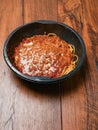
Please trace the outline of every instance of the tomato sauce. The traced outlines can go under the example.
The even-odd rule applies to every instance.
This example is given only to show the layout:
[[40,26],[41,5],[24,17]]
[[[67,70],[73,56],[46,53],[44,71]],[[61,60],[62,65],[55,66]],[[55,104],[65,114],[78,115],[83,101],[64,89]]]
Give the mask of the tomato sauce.
[[60,77],[64,68],[66,67],[67,68],[71,63],[73,56],[73,55],[70,50],[68,44],[66,42],[56,35],[52,36],[44,35],[34,35],[36,36],[31,36],[33,37],[23,39],[20,43],[15,49],[14,56],[15,64],[18,70],[22,72],[24,74],[31,76],[44,76],[54,78]]

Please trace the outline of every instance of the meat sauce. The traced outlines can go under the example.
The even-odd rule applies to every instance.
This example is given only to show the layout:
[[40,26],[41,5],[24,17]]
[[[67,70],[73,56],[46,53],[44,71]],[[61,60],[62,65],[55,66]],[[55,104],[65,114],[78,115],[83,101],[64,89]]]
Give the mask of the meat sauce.
[[68,43],[67,43],[59,37],[56,35],[52,36],[44,35],[34,35],[36,36],[31,36],[33,37],[23,39],[20,43],[15,49],[14,56],[15,64],[18,70],[22,72],[24,74],[30,76],[44,76],[48,77],[55,78],[62,76],[62,72],[65,67],[67,68],[70,65],[73,58],[73,54],[71,52],[69,48]]

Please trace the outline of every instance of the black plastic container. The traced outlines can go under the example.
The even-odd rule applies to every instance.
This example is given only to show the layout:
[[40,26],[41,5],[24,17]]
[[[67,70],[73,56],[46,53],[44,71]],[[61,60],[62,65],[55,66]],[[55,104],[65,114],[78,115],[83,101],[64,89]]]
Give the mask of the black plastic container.
[[[79,70],[81,66],[83,63],[85,56],[85,46],[83,41],[79,34],[74,30],[70,27],[62,23],[54,21],[48,20],[37,20],[39,21],[34,21],[30,23],[23,25],[17,28],[10,34],[5,42],[4,49],[4,58],[7,64],[13,72],[14,72],[21,78],[30,82],[44,83],[45,84],[56,83],[56,82],[64,80],[68,78],[74,74],[75,74],[77,70]],[[78,62],[78,63],[75,69],[66,75],[63,76],[58,78],[54,78],[40,77],[27,76],[23,74],[19,71],[17,69],[14,64],[13,54],[14,52],[15,47],[21,42],[23,38],[29,37],[34,35],[43,34],[45,33],[43,32],[50,33],[55,33],[61,38],[69,43],[73,44],[75,47],[76,54],[77,54],[79,59]]]

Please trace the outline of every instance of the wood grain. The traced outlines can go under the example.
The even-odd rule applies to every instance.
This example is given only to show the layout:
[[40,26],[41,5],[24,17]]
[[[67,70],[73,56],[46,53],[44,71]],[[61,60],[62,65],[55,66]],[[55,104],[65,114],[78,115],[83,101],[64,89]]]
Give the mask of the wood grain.
[[57,0],[40,0],[40,3],[39,0],[34,1],[36,0],[29,0],[29,2],[26,1],[28,0],[24,0],[24,21],[27,22],[34,20],[48,19],[57,20]]
[[[86,43],[87,53],[87,63],[84,67],[87,71],[83,77],[85,78],[85,80],[84,78],[85,82],[86,98],[87,100],[87,129],[89,130],[96,129],[94,130],[98,129],[98,79],[97,81],[98,77],[98,65],[97,67],[98,59],[98,43],[97,45],[98,37],[98,28],[97,28],[98,26],[96,22],[96,21],[98,17],[98,8],[97,10],[98,5],[98,1],[96,0],[95,1],[91,0],[88,2],[89,1],[84,1],[85,9],[84,7],[85,11],[84,9],[85,13],[84,16],[86,20],[85,22],[86,24],[86,30],[83,31],[85,31],[85,35],[83,35],[84,38]],[[92,7],[93,5],[93,9]],[[85,36],[86,34],[86,38]]]
[[[49,86],[45,85],[44,87],[37,85],[35,89],[35,85],[25,82],[17,77],[9,70],[4,61],[2,55],[1,58],[2,56],[1,60],[0,68],[2,68],[1,72],[0,73],[0,87],[2,91],[0,91],[0,130],[40,130],[61,130],[61,121],[60,116],[61,118],[60,103],[59,85],[56,90],[55,88],[47,89],[44,88]],[[35,2],[34,0],[32,1],[27,1],[15,0],[11,1],[10,0],[6,1],[0,1],[2,8],[0,8],[0,18],[2,19],[0,22],[0,29],[1,27],[0,36],[0,43],[1,41],[0,48],[0,54],[2,53],[4,40],[5,40],[7,36],[14,28],[23,23],[29,22],[29,21],[41,18],[42,19],[50,19],[52,18],[56,20],[57,18],[57,9],[53,10],[51,4],[55,4],[54,8],[58,7],[57,6],[57,1],[47,1],[43,0],[39,2],[38,0]],[[8,4],[7,8],[6,9],[6,4]],[[53,13],[52,17],[51,13]],[[37,89],[39,88],[41,87],[41,89]],[[55,126],[55,122],[57,123]],[[33,89],[30,88],[33,87]]]
[[[8,0],[0,0],[0,60],[0,90],[1,88],[0,95],[0,130],[60,130],[98,130],[98,23],[98,0],[39,0],[12,0],[14,1]],[[12,73],[10,69],[9,69],[4,61],[3,54],[3,49],[4,43],[6,39],[10,32],[18,26],[38,19],[47,19],[56,20],[65,23],[73,28],[82,36],[85,43],[86,49],[86,58],[84,63],[81,69],[71,78],[63,82],[58,84],[48,85],[42,85],[29,83],[22,80]]]
[[[13,122],[14,108],[13,110],[14,95],[16,90],[16,86],[20,84],[19,83],[16,78],[16,77],[12,75],[12,74],[6,65],[3,58],[3,48],[4,42],[6,38],[13,29],[18,26],[22,24],[23,23],[22,18],[22,11],[21,0],[13,1],[9,0],[5,1],[7,0],[2,1],[0,0],[0,32],[0,69],[1,67],[0,76],[0,90],[1,88],[0,95],[0,130],[6,129],[4,130],[9,130],[13,129]],[[7,5],[9,6],[6,6]],[[15,8],[16,7],[18,8]]]
[[[87,55],[86,61],[85,61],[84,65],[81,70],[70,82],[70,84],[68,80],[63,86],[64,90],[63,88],[62,94],[63,92],[62,101],[62,120],[63,130],[67,130],[66,129],[70,130],[74,129],[79,130],[85,130],[83,129],[90,130],[97,130],[98,128],[98,80],[98,43],[97,45],[98,37],[98,24],[97,26],[98,18],[98,8],[97,10],[98,5],[98,1],[96,0],[89,0],[91,1],[83,0],[73,0],[73,2],[70,0],[59,0],[58,13],[58,20],[67,24],[76,30],[83,38],[85,43]],[[70,93],[67,97],[66,94],[66,88],[68,88],[68,92]]]

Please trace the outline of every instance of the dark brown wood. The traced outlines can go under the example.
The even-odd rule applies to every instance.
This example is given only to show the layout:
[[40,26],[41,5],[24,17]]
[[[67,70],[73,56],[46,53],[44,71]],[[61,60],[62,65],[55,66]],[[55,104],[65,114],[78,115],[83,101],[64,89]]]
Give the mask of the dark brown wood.
[[[12,0],[14,1],[8,0],[0,0],[0,60],[0,130],[60,130],[98,130],[98,23],[98,0],[39,0]],[[71,78],[57,85],[56,84],[49,86],[50,85],[43,86],[45,85],[37,85],[30,83],[25,82],[12,73],[12,72],[7,66],[4,60],[3,55],[3,50],[4,42],[11,31],[20,25],[35,20],[39,19],[46,19],[57,20],[66,24],[73,28],[82,36],[85,43],[86,49],[86,58],[84,63],[81,69]]]
[[83,38],[85,43],[87,55],[85,62],[81,70],[73,77],[67,81],[63,84],[62,97],[62,124],[63,130],[86,130],[97,130],[98,128],[98,79],[98,43],[97,45],[98,37],[98,23],[97,25],[98,19],[98,8],[97,10],[98,5],[98,1],[96,0],[89,0],[91,1],[85,0],[72,0],[74,1],[68,0],[59,0],[58,5],[58,20],[70,26],[76,30]]

